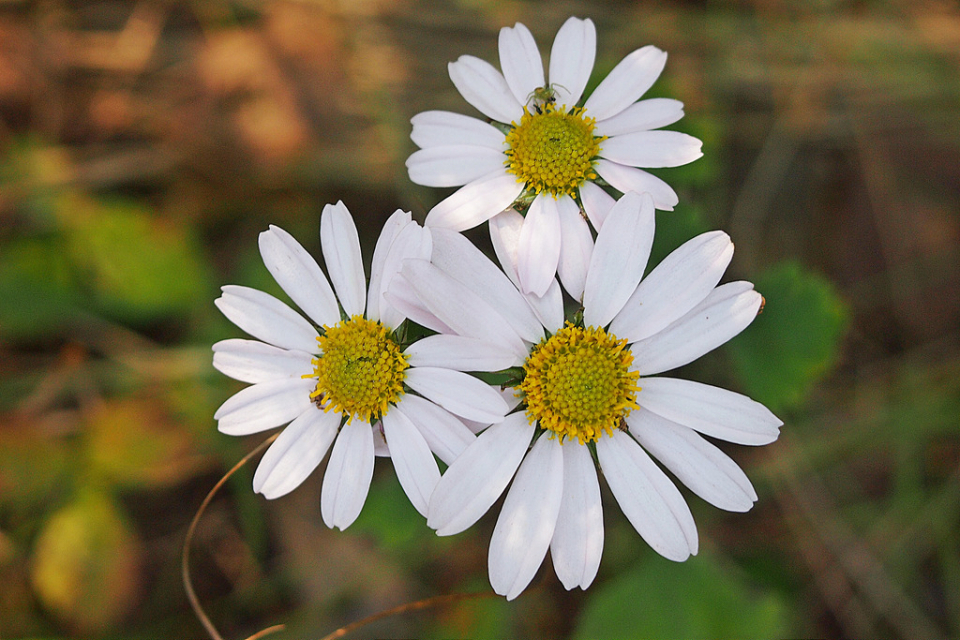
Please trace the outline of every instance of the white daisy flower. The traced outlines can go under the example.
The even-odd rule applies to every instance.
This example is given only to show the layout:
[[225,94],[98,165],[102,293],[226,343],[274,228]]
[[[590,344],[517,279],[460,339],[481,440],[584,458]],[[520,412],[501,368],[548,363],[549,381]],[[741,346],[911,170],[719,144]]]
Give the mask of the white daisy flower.
[[[558,32],[553,44],[547,77],[534,38],[523,24],[501,29],[499,40],[501,72],[483,60],[465,55],[449,65],[449,75],[462,96],[493,123],[446,111],[426,111],[413,117],[412,140],[421,148],[406,160],[411,181],[429,187],[462,187],[431,210],[425,224],[461,231],[481,224],[513,205],[526,209],[519,241],[518,270],[522,291],[542,295],[557,272],[558,263],[574,260],[594,243],[588,225],[579,213],[583,211],[598,231],[614,200],[594,181],[600,178],[619,192],[650,192],[657,209],[672,210],[679,198],[667,183],[640,168],[680,167],[701,157],[701,140],[679,132],[657,130],[683,118],[683,104],[677,100],[658,98],[637,101],[654,83],[664,68],[667,54],[652,45],[637,50],[625,57],[583,102],[582,97],[594,65],[596,38],[594,22],[570,17]],[[565,271],[559,275],[567,286]]]
[[732,257],[733,245],[722,231],[707,232],[682,245],[641,280],[654,236],[654,201],[648,194],[627,193],[616,203],[600,232],[587,270],[581,323],[564,323],[555,281],[544,298],[526,297],[537,306],[526,306],[516,286],[521,221],[518,213],[500,215],[492,226],[496,249],[508,275],[495,278],[493,264],[457,233],[435,229],[432,261],[408,260],[388,295],[411,304],[411,291],[420,299],[421,316],[478,341],[507,347],[523,364],[514,389],[522,399],[521,409],[486,429],[446,470],[429,502],[428,525],[447,536],[468,528],[486,512],[510,484],[489,548],[490,581],[496,592],[512,600],[526,588],[550,548],[557,575],[567,589],[590,586],[598,570],[604,538],[600,491],[594,456],[623,513],[652,548],[665,557],[679,562],[698,551],[698,537],[692,515],[681,493],[651,456],[696,494],[717,507],[732,511],[749,511],[757,496],[748,478],[732,460],[700,434],[750,446],[775,441],[782,422],[760,404],[740,394],[695,382],[657,375],[691,362],[732,338],[751,323],[763,300],[748,281],[717,285]]
[[274,225],[260,235],[259,246],[264,263],[279,285],[310,320],[267,293],[241,286],[226,286],[215,304],[230,320],[257,340],[227,339],[214,345],[213,365],[224,374],[252,385],[231,396],[214,414],[221,432],[231,435],[248,435],[288,424],[261,459],[253,481],[254,490],[272,499],[292,491],[310,475],[333,446],[321,488],[321,513],[326,526],[344,529],[358,517],[372,481],[375,451],[391,457],[401,485],[417,511],[426,516],[429,498],[440,476],[434,454],[449,464],[475,437],[458,417],[475,421],[500,420],[509,408],[498,392],[464,372],[479,367],[508,366],[516,359],[503,349],[491,349],[477,355],[472,341],[455,336],[436,336],[422,339],[405,348],[394,331],[406,317],[382,296],[405,259],[431,255],[431,232],[412,221],[410,213],[396,211],[387,221],[377,243],[367,288],[357,231],[348,209],[340,203],[323,208],[319,238],[330,282],[311,255],[288,233]]

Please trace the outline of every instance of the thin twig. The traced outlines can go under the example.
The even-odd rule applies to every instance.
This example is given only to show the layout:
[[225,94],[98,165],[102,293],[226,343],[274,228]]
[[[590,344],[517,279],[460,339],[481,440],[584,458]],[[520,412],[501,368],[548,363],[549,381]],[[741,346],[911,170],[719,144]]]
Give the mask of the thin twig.
[[[233,474],[241,468],[253,457],[261,452],[279,436],[279,432],[267,439],[244,457],[222,477],[206,496],[195,515],[187,531],[184,543],[182,558],[182,579],[188,599],[195,614],[207,632],[213,640],[224,640],[204,611],[193,588],[189,568],[189,555],[190,549],[197,525],[206,508],[219,490]],[[259,632],[250,637],[252,639],[283,629],[283,625],[278,625]]]

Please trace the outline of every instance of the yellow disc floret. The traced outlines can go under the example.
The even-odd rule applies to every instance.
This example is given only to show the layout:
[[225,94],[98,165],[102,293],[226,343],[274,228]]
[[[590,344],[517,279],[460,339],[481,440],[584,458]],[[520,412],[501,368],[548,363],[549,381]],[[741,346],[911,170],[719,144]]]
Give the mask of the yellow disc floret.
[[348,421],[355,418],[368,422],[378,419],[386,412],[390,403],[396,403],[403,393],[404,372],[409,366],[397,343],[392,340],[386,326],[358,315],[331,327],[324,327],[325,331],[318,339],[321,354],[313,361],[317,385],[310,397],[325,411],[334,410],[348,417]]
[[611,435],[630,411],[639,407],[636,403],[638,373],[629,371],[634,357],[626,347],[627,341],[618,339],[601,328],[582,328],[568,324],[535,347],[524,366],[525,376],[519,388],[525,400],[527,416],[531,422],[538,421],[541,428],[554,432],[558,437],[577,438],[581,444],[597,440],[603,432]]
[[513,123],[513,127],[506,137],[509,148],[506,152],[508,159],[505,163],[508,172],[517,176],[518,180],[537,192],[546,191],[557,196],[564,194],[574,195],[574,190],[586,180],[597,178],[591,166],[600,151],[600,142],[606,138],[594,136],[595,120],[584,116],[584,109],[577,107],[568,112],[549,102],[537,108],[533,114],[526,108],[519,124]]

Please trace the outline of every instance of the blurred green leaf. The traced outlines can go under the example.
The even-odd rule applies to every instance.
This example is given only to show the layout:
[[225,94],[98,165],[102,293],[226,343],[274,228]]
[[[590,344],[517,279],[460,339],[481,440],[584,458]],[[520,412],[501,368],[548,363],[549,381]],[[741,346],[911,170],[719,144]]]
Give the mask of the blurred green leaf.
[[607,583],[591,589],[572,638],[674,638],[783,637],[789,633],[791,616],[787,602],[774,592],[764,592],[747,583],[739,571],[718,562],[706,553],[682,563],[673,563],[651,553],[638,565]]
[[70,489],[73,464],[71,448],[61,439],[53,439],[33,422],[7,416],[0,432],[0,505],[8,512],[27,512],[41,506],[59,492]]
[[140,204],[123,200],[98,201],[73,194],[62,198],[58,211],[62,222],[69,252],[82,273],[84,282],[92,288],[96,301],[106,312],[126,320],[140,321],[151,320],[161,316],[187,313],[200,303],[207,303],[209,276],[197,242],[191,237],[189,230],[158,218],[153,218]]
[[16,239],[3,246],[2,251],[3,259],[0,263],[0,333],[4,338],[18,340],[40,337],[58,329],[74,317],[82,294],[74,285],[69,261],[58,238],[48,236],[40,238]]
[[75,501],[55,513],[46,521],[36,543],[31,570],[31,581],[39,601],[58,617],[80,632],[97,633],[110,627],[131,608],[135,601],[140,563],[138,543],[121,516],[115,504],[105,495],[87,490],[81,492]]
[[749,328],[728,345],[729,352],[748,394],[776,411],[794,407],[802,403],[813,386],[834,364],[849,316],[847,307],[829,282],[794,262],[785,262],[772,267],[756,280],[756,289],[764,295],[766,301],[762,312]]

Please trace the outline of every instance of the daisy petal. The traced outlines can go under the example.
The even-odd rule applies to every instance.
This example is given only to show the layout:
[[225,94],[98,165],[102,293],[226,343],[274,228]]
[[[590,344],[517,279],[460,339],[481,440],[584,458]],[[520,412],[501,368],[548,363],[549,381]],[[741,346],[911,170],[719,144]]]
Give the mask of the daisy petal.
[[556,527],[550,544],[550,548],[556,573],[564,587],[569,590],[578,586],[584,590],[591,584],[597,573],[601,559],[604,537],[601,496],[595,465],[588,448],[573,442],[566,442],[563,447],[563,494]]
[[523,459],[533,435],[535,426],[528,422],[525,414],[521,412],[510,415],[502,422],[489,427],[454,461],[442,476],[431,498],[427,525],[436,530],[438,535],[444,536],[459,533],[474,524],[501,495]]
[[617,315],[635,290],[640,281],[651,250],[655,227],[653,202],[648,193],[640,195],[632,192],[624,195],[613,208],[597,238],[586,279],[583,297],[584,314],[583,318],[586,326],[604,327]]
[[214,419],[218,421],[218,430],[228,435],[248,435],[277,427],[289,422],[311,407],[312,402],[309,396],[317,382],[311,379],[295,380],[280,379],[252,385],[241,390],[226,400],[214,414]]
[[549,69],[549,77],[558,104],[572,107],[578,103],[589,79],[595,62],[596,42],[596,32],[594,24],[590,19],[579,19],[571,16],[564,24],[556,35],[551,51]]
[[412,389],[454,414],[468,419],[490,423],[501,421],[509,409],[499,395],[488,385],[479,379],[462,372],[432,367],[415,367],[407,370],[404,382]]
[[505,134],[488,123],[473,117],[446,111],[427,111],[418,114],[411,119],[413,127],[411,135],[413,142],[423,149],[438,146],[446,146],[454,142],[465,145],[475,145],[503,151],[505,144]]
[[691,429],[679,425],[641,408],[630,413],[626,419],[631,432],[645,449],[664,465],[685,485],[704,500],[719,508],[729,511],[742,512],[748,511],[757,499],[757,495],[747,476],[734,461]]
[[503,75],[487,62],[473,56],[463,55],[455,62],[448,64],[448,71],[452,81],[465,100],[485,115],[496,121],[508,124],[515,121],[519,122],[523,112],[521,103],[512,94]]
[[596,88],[584,105],[588,116],[595,118],[598,122],[619,114],[636,101],[653,85],[665,66],[667,54],[654,46],[650,45],[634,51],[623,59]]
[[[430,231],[415,222],[409,222],[400,231],[387,250],[381,266],[382,273],[376,282],[372,277],[369,288],[367,317],[370,317],[369,299],[378,298],[377,307],[382,325],[395,330],[407,316],[385,299],[384,295],[396,277],[406,259],[429,259],[432,252],[432,239]],[[380,291],[378,296],[373,295],[373,291]]]
[[641,131],[647,131],[670,125],[682,119],[684,114],[683,103],[677,100],[664,98],[653,98],[634,103],[617,115],[597,123],[594,131],[596,136],[606,136],[611,137]]
[[563,493],[564,457],[559,440],[541,436],[537,441],[520,466],[507,495],[491,539],[488,555],[490,582],[495,592],[511,601],[522,592],[533,578],[542,562],[554,533]]
[[439,468],[424,438],[408,417],[392,407],[381,417],[384,433],[399,482],[413,505],[419,513],[426,517],[429,499],[440,477]]
[[641,381],[642,389],[638,396],[638,402],[642,407],[671,421],[712,437],[744,445],[764,445],[776,440],[783,422],[763,405],[741,394],[720,388],[687,380],[661,377],[648,377]]
[[340,320],[339,308],[332,289],[326,278],[314,259],[290,234],[278,227],[271,225],[268,231],[261,233],[259,237],[259,247],[265,265],[278,284],[303,311],[319,325],[332,325]]
[[374,462],[374,451],[373,434],[369,423],[353,419],[342,427],[333,447],[324,477],[321,492],[321,513],[324,523],[331,528],[337,527],[343,530],[355,521],[362,508],[368,493],[373,474]]
[[594,241],[587,223],[580,213],[580,209],[572,198],[562,197],[557,201],[561,235],[561,245],[560,256],[557,269],[558,276],[566,289],[575,300],[581,300],[587,271],[594,245]]
[[743,291],[739,283],[728,283],[717,288],[699,305],[659,333],[637,342],[630,346],[634,356],[635,369],[641,376],[652,375],[679,367],[693,361],[728,341],[745,329],[756,318],[763,296],[751,289]]
[[658,131],[642,131],[610,137],[602,143],[601,157],[627,166],[655,168],[675,167],[687,164],[702,157],[702,143],[699,139],[680,132],[656,130]]
[[659,210],[672,211],[679,201],[677,194],[668,184],[659,178],[643,170],[602,159],[595,161],[594,168],[599,175],[614,188],[624,193],[631,191],[639,193],[648,193],[653,197],[655,207]]
[[632,343],[656,334],[688,312],[705,299],[717,284],[732,259],[734,248],[729,236],[720,230],[702,234],[688,241],[672,252],[644,278],[619,314],[611,323],[610,331]]
[[[538,195],[530,205],[520,232],[518,251],[518,273],[522,291],[539,296],[544,294],[557,271],[560,254],[561,234],[557,199],[545,192]],[[560,197],[570,199],[568,195]]]
[[499,39],[499,52],[500,62],[504,77],[509,88],[519,104],[525,105],[534,89],[545,85],[542,62],[535,40],[527,27],[518,22],[514,28],[505,27],[500,30]]
[[336,435],[340,420],[340,415],[333,412],[326,413],[314,408],[303,413],[285,428],[263,456],[257,468],[253,481],[254,491],[262,494],[268,499],[273,499],[283,496],[299,486],[317,467],[323,459]]
[[407,393],[400,402],[391,411],[401,411],[417,427],[432,452],[449,466],[476,438],[472,431],[462,422],[446,410],[423,398]]
[[228,319],[245,332],[262,341],[278,347],[309,352],[317,348],[317,331],[301,316],[281,301],[266,293],[255,289],[234,285],[222,286],[223,295],[215,300],[215,304]]
[[497,266],[472,243],[461,234],[444,229],[434,229],[433,234],[433,251],[430,259],[433,264],[475,293],[498,311],[511,325],[525,341],[536,343],[543,337],[543,328],[518,290]]
[[494,344],[467,337],[439,334],[419,339],[407,348],[404,353],[411,367],[441,367],[458,371],[493,372],[509,368],[517,362],[515,354]]
[[580,198],[587,216],[595,229],[599,232],[606,218],[610,211],[616,203],[616,200],[603,189],[593,182],[586,181],[579,188]]
[[503,316],[477,294],[434,265],[424,260],[406,260],[402,271],[403,277],[412,287],[423,306],[457,334],[500,345],[510,350],[520,359],[525,359],[528,354],[527,348],[518,333]]
[[387,291],[383,295],[385,301],[400,314],[418,324],[438,333],[455,333],[451,328],[441,321],[424,306],[410,282],[401,274],[397,274],[392,280]]
[[366,282],[357,230],[351,215],[346,207],[341,201],[334,205],[326,205],[321,213],[320,235],[322,251],[329,275],[339,301],[348,317],[363,315],[365,307],[366,289]]
[[383,287],[384,263],[392,245],[400,232],[412,221],[412,214],[398,209],[388,218],[383,227],[376,243],[371,264],[371,271],[368,289],[366,307],[366,318],[376,321],[380,320],[381,314],[380,309],[382,289],[386,289],[385,282]]
[[599,462],[609,486],[624,514],[638,532],[656,552],[670,560],[682,561],[697,553],[698,543],[696,528],[692,515],[679,490],[655,464],[632,437],[616,429],[610,437],[602,437],[596,442]]
[[502,151],[487,147],[459,144],[449,145],[435,146],[417,151],[406,160],[410,180],[416,184],[433,187],[448,187],[464,185],[502,167],[506,157]]
[[[515,390],[511,387],[502,388],[498,385],[491,385],[491,388],[499,394],[501,398],[508,406],[511,412],[520,404],[521,400],[516,394]],[[474,434],[478,434],[486,429],[490,426],[490,422],[481,422],[465,419],[461,419],[465,426]]]
[[300,379],[303,374],[310,373],[313,368],[313,355],[300,351],[283,349],[257,341],[238,339],[227,339],[213,345],[213,366],[222,373],[234,379],[249,383],[258,383],[281,378],[288,378]]
[[463,231],[479,225],[510,206],[523,190],[525,185],[501,168],[477,179],[465,185],[432,208],[425,221],[425,226],[446,228],[456,231]]

